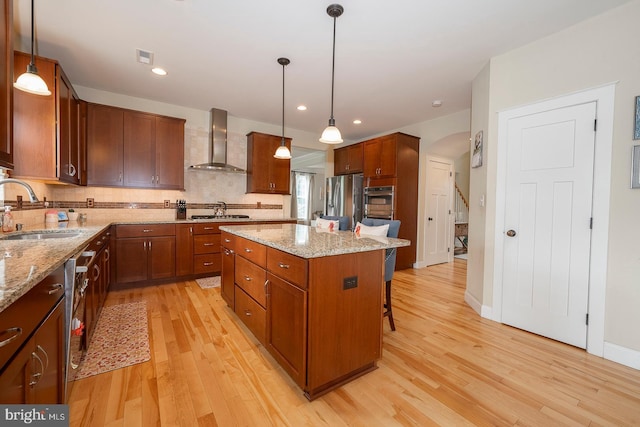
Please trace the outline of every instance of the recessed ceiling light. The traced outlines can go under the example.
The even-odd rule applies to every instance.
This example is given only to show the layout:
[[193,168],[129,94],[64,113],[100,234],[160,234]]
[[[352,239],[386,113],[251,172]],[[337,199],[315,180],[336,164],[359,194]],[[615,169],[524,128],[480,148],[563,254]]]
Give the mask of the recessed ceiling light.
[[354,119],[356,120],[353,120],[353,123],[357,125],[362,123],[362,121],[358,119]]
[[304,105],[300,105],[296,108],[298,109],[296,110],[303,111],[307,110],[307,107]]
[[440,100],[434,100],[432,103],[432,107],[437,108],[441,106],[442,105],[442,101]]
[[167,71],[164,70],[164,69],[157,67],[151,69],[152,72],[158,75],[163,76],[167,75]]

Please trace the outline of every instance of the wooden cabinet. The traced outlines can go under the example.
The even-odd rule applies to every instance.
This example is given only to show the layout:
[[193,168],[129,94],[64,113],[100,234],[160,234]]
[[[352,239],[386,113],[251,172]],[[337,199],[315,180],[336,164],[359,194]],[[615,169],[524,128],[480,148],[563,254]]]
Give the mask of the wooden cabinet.
[[[81,142],[80,113],[80,101],[65,73],[57,61],[36,56],[35,60],[39,74],[47,84],[52,93],[52,96],[38,96],[14,89],[13,93],[14,99],[13,129],[14,147],[14,176],[45,181],[81,184],[80,172],[83,167],[80,163]],[[30,61],[30,55],[22,52],[14,52],[14,72],[18,75],[24,72]]]
[[[281,143],[281,137],[256,132],[252,132],[247,135],[247,180],[246,193],[253,193],[284,194],[290,194],[290,160],[286,159],[277,159],[273,157],[276,150]],[[291,150],[291,138],[285,138],[286,146]]]
[[13,77],[14,73],[13,34],[13,0],[3,0],[0,10],[0,56],[2,59],[0,67],[0,167],[12,169],[14,165],[13,162],[13,128],[12,124],[13,110]]
[[185,120],[136,111],[89,103],[87,115],[87,141],[88,185],[141,188],[184,189],[184,126]]
[[401,133],[396,133],[364,141],[364,185],[373,187],[380,186],[394,186],[394,218],[401,221],[399,233],[399,238],[410,240],[412,245],[397,249],[396,270],[411,268],[416,261],[417,222],[418,212],[417,202],[418,198],[419,150],[419,138]]
[[222,231],[221,234],[222,258],[221,281],[221,296],[233,310],[235,307],[235,246],[236,237],[230,233]]
[[221,248],[220,239],[220,232],[219,228],[222,223],[198,223],[194,224],[193,255],[194,273],[203,276],[209,275],[210,276],[220,273],[222,266]]
[[364,147],[363,142],[334,150],[334,175],[342,175],[363,172],[364,158],[363,159],[364,153],[363,151]]
[[125,283],[149,281],[160,279],[169,279],[175,277],[176,247],[175,224],[146,224],[144,225],[116,225],[116,283],[121,284]]
[[94,331],[110,285],[111,270],[110,229],[108,229],[96,236],[90,243],[88,249],[96,252],[95,256],[88,266],[88,270],[87,277],[89,281],[86,291],[85,308],[85,335],[88,344],[90,342]]
[[0,328],[3,340],[0,344],[0,364],[1,368],[0,383],[0,404],[64,404],[64,317],[64,269],[60,267],[0,314]]
[[193,274],[194,269],[193,248],[193,224],[176,224],[176,274],[178,277],[183,276],[187,276]]

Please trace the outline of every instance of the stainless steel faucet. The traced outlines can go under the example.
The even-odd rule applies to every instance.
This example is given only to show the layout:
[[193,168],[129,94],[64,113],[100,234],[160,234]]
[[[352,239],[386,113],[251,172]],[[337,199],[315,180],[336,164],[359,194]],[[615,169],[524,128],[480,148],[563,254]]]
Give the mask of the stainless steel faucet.
[[39,202],[39,201],[34,191],[30,185],[23,181],[17,179],[11,178],[3,178],[5,179],[0,179],[0,185],[8,184],[9,183],[13,183],[18,184],[23,186],[27,189],[29,197],[30,202],[32,203]]
[[222,216],[226,215],[227,207],[226,203],[222,201],[218,201],[217,204],[222,205],[222,208],[217,208],[215,212],[216,216]]

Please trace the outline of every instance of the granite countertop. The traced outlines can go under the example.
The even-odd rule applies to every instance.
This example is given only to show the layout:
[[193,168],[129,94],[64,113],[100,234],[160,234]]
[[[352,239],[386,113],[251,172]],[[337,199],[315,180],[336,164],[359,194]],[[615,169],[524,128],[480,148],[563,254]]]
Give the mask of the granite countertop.
[[411,245],[409,240],[393,238],[364,236],[358,237],[352,231],[335,231],[331,232],[304,225],[287,224],[263,225],[249,225],[223,226],[219,228],[227,232],[303,258],[313,258],[385,249]]
[[[0,252],[2,256],[0,260],[0,313],[17,300],[82,249],[97,235],[111,225],[126,224],[176,223],[219,222],[229,223],[240,222],[270,222],[283,221],[283,218],[272,219],[216,218],[217,219],[181,220],[170,221],[164,220],[121,220],[106,222],[91,221],[83,223],[72,221],[50,224],[43,223],[39,226],[31,227],[20,232],[0,233]],[[13,235],[39,233],[59,233],[70,232],[77,235],[71,237],[47,239],[10,240],[7,238]]]

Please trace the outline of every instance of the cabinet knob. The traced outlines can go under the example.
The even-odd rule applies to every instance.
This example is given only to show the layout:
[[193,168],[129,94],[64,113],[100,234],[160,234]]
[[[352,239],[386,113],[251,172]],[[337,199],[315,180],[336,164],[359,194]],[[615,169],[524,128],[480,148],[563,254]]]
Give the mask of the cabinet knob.
[[245,310],[244,313],[246,316],[251,316],[252,314],[250,310]]
[[244,250],[246,253],[250,253],[253,251],[249,248],[245,248]]
[[245,275],[244,278],[245,281],[250,281],[253,279],[250,277]]

